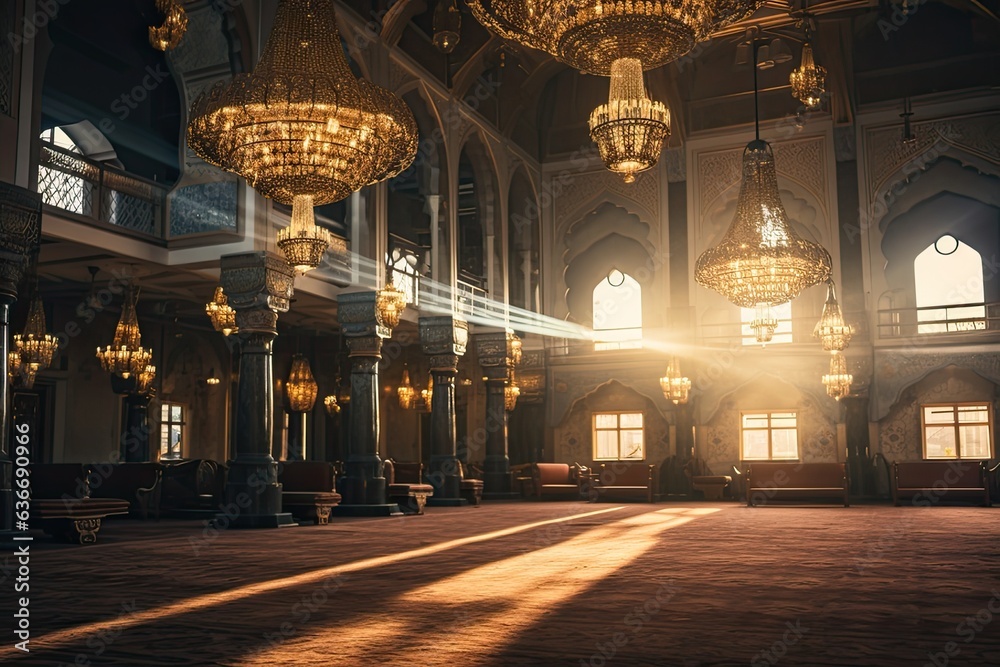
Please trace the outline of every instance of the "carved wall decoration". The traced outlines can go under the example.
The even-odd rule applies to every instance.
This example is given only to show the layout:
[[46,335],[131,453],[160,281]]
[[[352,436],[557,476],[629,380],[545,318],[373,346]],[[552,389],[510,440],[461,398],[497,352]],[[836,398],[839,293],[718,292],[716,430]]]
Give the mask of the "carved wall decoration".
[[660,195],[658,170],[651,170],[637,174],[635,183],[625,184],[620,176],[606,170],[597,172],[583,173],[570,172],[564,175],[556,175],[553,179],[553,189],[556,200],[556,229],[559,230],[582,210],[605,197],[607,193],[614,193],[623,200],[633,202],[641,208],[640,215],[649,219],[658,220],[660,213]]
[[666,170],[667,178],[668,182],[673,183],[682,182],[686,180],[686,151],[681,147],[666,149],[660,159],[661,167]]
[[912,348],[906,351],[891,352],[875,351],[875,368],[873,385],[872,420],[879,421],[886,417],[894,404],[901,400],[903,390],[937,370],[952,366],[967,369],[996,384],[1000,384],[1000,356],[994,352],[943,352],[937,353],[926,349]]
[[0,114],[12,116],[13,104],[14,70],[15,58],[14,40],[15,34],[14,27],[17,2],[5,2],[0,8],[0,35],[4,35],[4,39],[0,40]]

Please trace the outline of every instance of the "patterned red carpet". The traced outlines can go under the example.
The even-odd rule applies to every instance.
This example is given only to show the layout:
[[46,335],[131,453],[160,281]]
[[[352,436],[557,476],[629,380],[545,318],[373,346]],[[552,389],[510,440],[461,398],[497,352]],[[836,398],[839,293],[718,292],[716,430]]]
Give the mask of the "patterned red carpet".
[[[997,509],[970,507],[748,507],[720,503],[629,505],[570,503],[510,503],[471,508],[431,508],[425,516],[396,519],[337,519],[335,524],[264,531],[207,531],[195,522],[108,522],[94,547],[59,546],[40,534],[32,545],[30,591],[30,655],[16,651],[11,633],[0,648],[0,663],[47,665],[297,665],[305,666],[420,665],[458,667],[469,665],[936,665],[1000,665],[1000,541]],[[9,566],[2,571],[5,606],[11,600],[15,573]]]

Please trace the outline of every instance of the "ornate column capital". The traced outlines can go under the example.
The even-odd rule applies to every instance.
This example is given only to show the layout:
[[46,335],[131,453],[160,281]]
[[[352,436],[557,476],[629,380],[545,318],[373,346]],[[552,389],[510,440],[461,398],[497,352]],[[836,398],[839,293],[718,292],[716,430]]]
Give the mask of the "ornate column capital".
[[520,339],[511,331],[500,330],[481,333],[475,335],[477,354],[480,365],[486,370],[493,368],[500,368],[504,373],[518,365],[518,350]]
[[18,285],[31,258],[39,246],[41,225],[41,197],[38,193],[4,182],[0,182],[0,295],[5,296],[12,301],[16,299]]
[[222,256],[220,261],[221,269],[220,281],[231,306],[235,309],[237,325],[242,333],[263,332],[276,333],[277,314],[288,310],[293,292],[294,272],[284,259],[264,251]]
[[391,337],[392,329],[383,322],[379,307],[379,294],[374,291],[341,294],[337,300],[337,317],[344,335],[348,338],[348,344],[354,352],[353,339],[372,337],[380,339]]
[[469,330],[468,323],[463,319],[453,316],[419,317],[419,328],[422,351],[431,357],[446,356],[453,356],[458,357],[464,355],[468,344],[469,336]]

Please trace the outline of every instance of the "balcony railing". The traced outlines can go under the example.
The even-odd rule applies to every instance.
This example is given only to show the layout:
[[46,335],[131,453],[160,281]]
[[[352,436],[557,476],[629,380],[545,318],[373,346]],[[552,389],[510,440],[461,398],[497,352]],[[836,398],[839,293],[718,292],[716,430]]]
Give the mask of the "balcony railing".
[[135,176],[47,142],[42,142],[39,159],[38,190],[45,204],[78,215],[95,222],[112,225],[142,235],[163,239],[165,202],[167,189],[158,183]]
[[980,302],[940,306],[882,309],[878,311],[878,325],[879,337],[883,339],[930,335],[942,335],[973,334],[979,332],[1000,332],[1000,303],[984,303]]

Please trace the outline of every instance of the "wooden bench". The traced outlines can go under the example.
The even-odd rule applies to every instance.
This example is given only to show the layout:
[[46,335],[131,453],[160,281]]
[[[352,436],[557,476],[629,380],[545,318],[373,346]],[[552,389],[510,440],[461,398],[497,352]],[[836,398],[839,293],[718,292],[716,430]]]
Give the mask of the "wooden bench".
[[32,499],[29,506],[29,524],[43,529],[46,533],[61,539],[82,544],[94,544],[102,521],[106,516],[128,514],[129,502],[118,499],[94,499],[89,497],[88,477],[91,469],[85,464],[31,464],[30,469]]
[[647,502],[654,502],[658,486],[656,479],[656,466],[652,464],[638,463],[616,462],[609,464],[601,464],[600,468],[591,479],[590,490],[590,498],[591,502],[609,499],[620,500],[641,500]]
[[903,499],[912,500],[914,505],[928,506],[936,503],[943,498],[950,500],[974,500],[988,507],[992,505],[986,461],[977,460],[953,461],[897,461],[893,463],[892,495],[895,506],[900,506]]
[[539,499],[547,498],[577,500],[581,498],[581,490],[579,470],[577,466],[564,463],[540,463],[531,464],[532,497]]
[[282,510],[292,513],[294,517],[313,520],[318,526],[328,524],[332,508],[340,503],[341,495],[335,491],[335,468],[333,464],[322,461],[284,461],[279,464],[278,481],[282,487]]
[[423,514],[427,499],[433,495],[433,487],[423,482],[423,464],[419,462],[397,462],[391,459],[386,459],[383,463],[383,475],[386,480],[388,502],[397,504],[404,513],[413,514]]
[[460,497],[466,500],[468,504],[476,506],[481,505],[484,485],[483,479],[470,478],[466,477],[465,467],[459,460],[460,486]]
[[693,491],[700,492],[705,500],[721,500],[729,489],[733,480],[731,476],[725,475],[695,475],[690,478]]
[[803,500],[836,499],[843,502],[844,507],[849,506],[847,473],[845,463],[805,462],[753,462],[746,466],[746,488],[747,506],[751,507],[766,500]]
[[162,472],[164,468],[163,464],[156,462],[124,462],[120,463],[90,463],[89,485],[90,489],[90,497],[104,499],[120,499],[129,502],[131,515],[147,519],[151,512],[159,519]]

